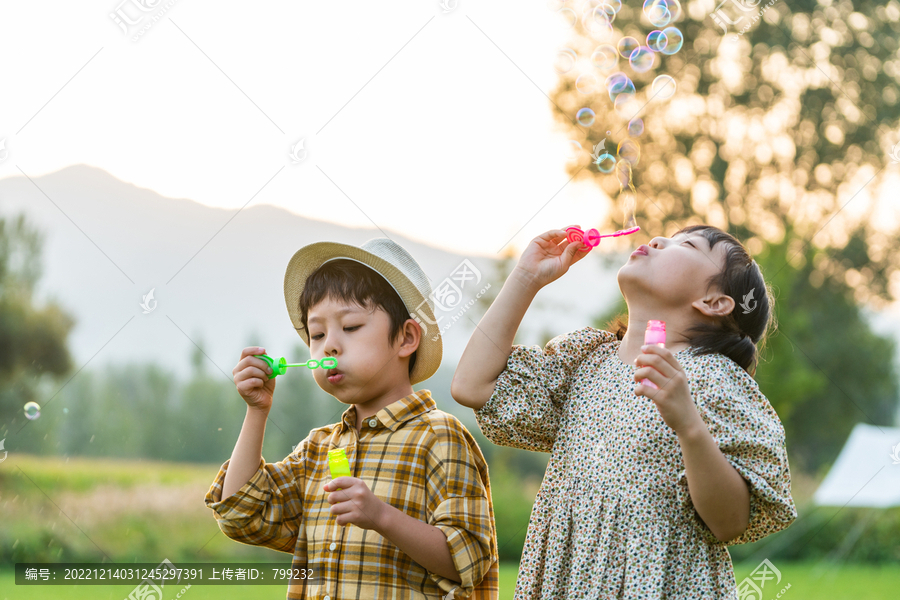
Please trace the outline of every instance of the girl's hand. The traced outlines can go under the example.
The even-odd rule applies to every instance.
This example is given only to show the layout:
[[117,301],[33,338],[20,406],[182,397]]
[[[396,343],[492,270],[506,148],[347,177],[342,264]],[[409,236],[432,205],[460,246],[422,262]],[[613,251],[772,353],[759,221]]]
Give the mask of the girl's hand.
[[568,242],[565,229],[555,229],[544,233],[533,239],[528,245],[522,254],[515,269],[529,281],[538,287],[543,287],[565,274],[571,265],[585,257],[593,247],[581,242]]
[[337,525],[353,524],[363,529],[379,529],[386,504],[376,496],[361,479],[353,477],[343,476],[334,479],[324,486],[324,490],[329,493],[326,499],[331,506],[330,513],[337,516]]
[[[634,360],[638,368],[634,374],[634,379],[637,383],[634,393],[652,399],[664,421],[680,437],[698,426],[705,426],[692,399],[686,375],[669,349],[655,345],[643,345],[641,354]],[[660,388],[654,389],[639,382],[644,379],[648,379]]]

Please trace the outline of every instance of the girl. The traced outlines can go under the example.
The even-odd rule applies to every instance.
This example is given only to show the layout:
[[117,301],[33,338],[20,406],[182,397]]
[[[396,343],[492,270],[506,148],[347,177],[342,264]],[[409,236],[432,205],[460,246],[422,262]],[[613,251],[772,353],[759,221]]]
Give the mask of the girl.
[[[510,344],[535,293],[564,274],[591,249],[584,243],[566,241],[566,230],[552,230],[532,240],[467,344],[451,384],[454,400],[473,409],[483,434],[496,444],[552,453],[533,507],[517,581],[515,599],[592,599],[735,598],[736,584],[727,545],[753,542],[788,526],[796,517],[782,423],[754,380],[758,343],[763,341],[772,318],[770,294],[757,264],[734,237],[713,227],[700,225],[682,229],[673,238],[658,237],[634,251],[618,272],[618,284],[628,306],[628,326],[618,320],[615,333],[588,327],[553,338],[544,348]],[[666,348],[641,345],[649,319],[666,321]],[[638,382],[647,379],[659,389]]]

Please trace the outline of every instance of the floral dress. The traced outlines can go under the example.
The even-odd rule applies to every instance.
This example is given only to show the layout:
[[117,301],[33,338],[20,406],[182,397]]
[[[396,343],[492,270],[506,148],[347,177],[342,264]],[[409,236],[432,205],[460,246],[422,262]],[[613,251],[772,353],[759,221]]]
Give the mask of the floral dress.
[[736,598],[736,584],[727,545],[753,542],[788,526],[796,518],[782,423],[752,377],[732,360],[720,354],[696,356],[688,348],[674,354],[689,380],[691,394],[700,414],[723,454],[748,483],[750,491],[750,523],[742,536],[720,543],[693,508],[678,438],[649,398],[634,395],[633,366],[622,362],[617,353],[620,343],[612,333],[588,327],[552,339],[545,347],[515,345],[489,401],[474,414],[484,435],[495,444],[552,453],[533,507],[519,570],[515,600],[550,599],[689,599]]

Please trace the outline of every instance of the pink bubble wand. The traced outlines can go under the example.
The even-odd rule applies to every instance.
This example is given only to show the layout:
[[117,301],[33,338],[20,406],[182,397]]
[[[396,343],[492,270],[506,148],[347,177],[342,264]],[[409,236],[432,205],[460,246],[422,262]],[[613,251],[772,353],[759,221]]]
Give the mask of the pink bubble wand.
[[601,235],[598,230],[593,228],[585,232],[577,227],[569,227],[566,229],[567,235],[568,242],[581,242],[591,247],[596,247],[602,238],[611,237],[616,237],[633,234],[640,230],[640,226],[635,226],[630,228],[619,230],[613,233]]

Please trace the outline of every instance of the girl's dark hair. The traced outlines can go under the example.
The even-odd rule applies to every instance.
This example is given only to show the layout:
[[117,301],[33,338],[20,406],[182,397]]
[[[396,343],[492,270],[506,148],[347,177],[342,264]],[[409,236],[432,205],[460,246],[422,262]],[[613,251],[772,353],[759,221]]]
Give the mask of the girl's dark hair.
[[[751,376],[755,374],[758,361],[757,344],[764,345],[770,326],[774,326],[773,306],[774,298],[762,275],[760,268],[743,245],[731,235],[715,227],[706,225],[696,225],[683,228],[675,233],[700,233],[708,242],[711,249],[720,242],[727,244],[724,268],[707,282],[707,289],[714,287],[735,300],[735,309],[716,324],[703,323],[689,329],[689,343],[695,355],[718,353],[725,355],[746,370]],[[627,330],[627,314],[621,314],[606,326],[621,340]]]
[[[298,301],[302,326],[308,332],[308,311],[327,297],[337,301],[353,303],[365,308],[374,310],[379,307],[387,313],[390,318],[389,344],[393,344],[401,334],[405,322],[411,318],[409,311],[396,291],[383,276],[371,268],[354,260],[344,259],[336,259],[323,264],[308,276]],[[409,373],[413,373],[417,351],[410,354]]]

